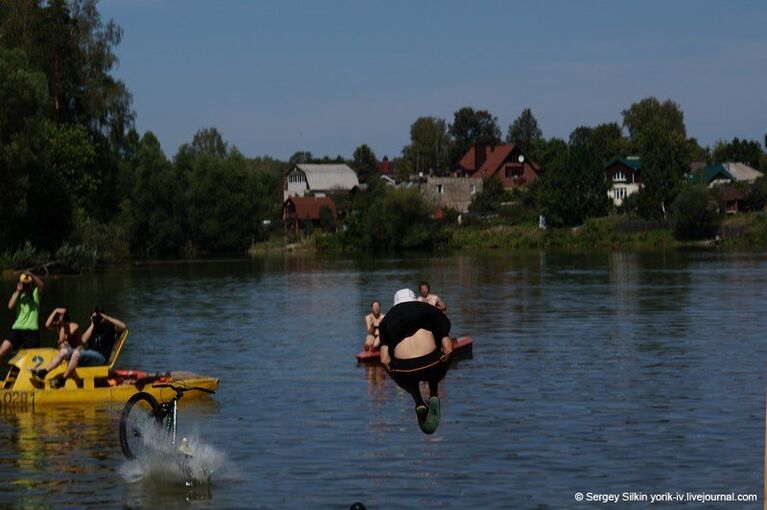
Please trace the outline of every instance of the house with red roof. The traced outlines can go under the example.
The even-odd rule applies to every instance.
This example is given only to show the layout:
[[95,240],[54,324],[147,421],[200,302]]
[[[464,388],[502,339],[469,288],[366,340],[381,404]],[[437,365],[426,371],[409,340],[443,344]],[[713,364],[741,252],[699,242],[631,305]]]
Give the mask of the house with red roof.
[[291,196],[283,203],[283,221],[286,234],[298,235],[302,221],[311,221],[314,226],[319,226],[322,207],[328,207],[333,219],[337,220],[337,212],[336,205],[330,197],[326,196],[318,197],[306,196],[302,197],[296,196]]
[[494,178],[500,180],[505,188],[523,188],[541,177],[541,166],[528,159],[515,144],[490,144],[478,143],[473,145],[459,161],[453,173],[456,177],[466,177],[486,179]]

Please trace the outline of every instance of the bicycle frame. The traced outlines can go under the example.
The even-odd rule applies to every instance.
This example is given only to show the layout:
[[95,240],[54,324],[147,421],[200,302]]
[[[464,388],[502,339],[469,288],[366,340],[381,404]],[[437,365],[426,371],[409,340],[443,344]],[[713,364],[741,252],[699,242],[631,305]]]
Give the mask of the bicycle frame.
[[177,423],[178,417],[178,401],[180,397],[178,393],[170,402],[160,404],[162,419],[165,423],[164,427],[166,432],[170,437],[170,442],[172,447],[175,447],[177,442],[177,433],[178,427]]

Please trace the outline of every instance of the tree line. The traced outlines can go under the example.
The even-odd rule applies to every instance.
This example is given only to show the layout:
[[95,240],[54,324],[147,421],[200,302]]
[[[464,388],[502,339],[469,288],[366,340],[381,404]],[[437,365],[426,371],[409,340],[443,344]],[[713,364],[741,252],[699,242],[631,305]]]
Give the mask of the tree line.
[[[348,163],[372,190],[348,202],[359,214],[349,216],[349,232],[358,234],[367,248],[414,246],[430,242],[427,208],[422,202],[407,208],[405,199],[422,200],[377,187],[378,159],[369,144],[358,146],[350,159],[316,155],[299,150],[286,161],[268,157],[247,158],[214,128],[201,129],[169,159],[151,130],[141,135],[135,130],[131,94],[123,82],[112,76],[123,31],[112,21],[101,20],[96,0],[26,0],[6,3],[0,11],[0,213],[5,221],[0,233],[0,254],[20,253],[14,266],[34,258],[73,259],[86,255],[93,260],[116,260],[131,257],[175,257],[241,251],[252,241],[266,239],[280,215],[281,195],[279,185],[285,170],[298,163]],[[767,171],[767,157],[758,142],[736,139],[705,148],[687,134],[682,110],[674,101],[646,98],[627,107],[620,122],[577,127],[567,139],[545,138],[531,109],[525,109],[508,127],[504,138],[497,117],[488,111],[465,106],[455,111],[452,121],[430,116],[418,117],[410,127],[409,142],[393,162],[401,179],[414,174],[448,175],[465,152],[475,143],[515,143],[544,169],[543,177],[527,191],[527,202],[541,210],[553,225],[578,225],[586,219],[605,215],[611,208],[602,166],[606,160],[634,155],[642,159],[643,189],[624,203],[624,210],[649,218],[666,218],[683,185],[684,177],[692,160],[739,161]],[[377,221],[379,210],[410,211],[419,221],[402,221],[403,231],[393,234]],[[478,197],[476,207],[494,207],[507,196],[490,185],[487,195]]]
[[288,164],[268,157],[248,159],[234,147],[230,147],[215,128],[201,129],[190,142],[181,146],[171,160],[166,157],[152,132],[139,135],[135,129],[131,95],[124,83],[111,75],[118,60],[113,50],[120,42],[123,31],[112,21],[102,21],[95,0],[8,1],[0,11],[0,186],[3,198],[0,209],[4,224],[0,232],[0,252],[15,265],[34,263],[36,259],[77,257],[78,252],[99,260],[114,260],[129,257],[168,257],[243,250],[252,239],[268,235],[263,221],[277,217],[279,179]]

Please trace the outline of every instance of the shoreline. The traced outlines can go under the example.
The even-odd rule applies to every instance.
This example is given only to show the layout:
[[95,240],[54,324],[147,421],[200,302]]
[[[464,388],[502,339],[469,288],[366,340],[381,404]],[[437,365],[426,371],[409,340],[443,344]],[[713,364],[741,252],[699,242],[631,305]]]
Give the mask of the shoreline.
[[[445,255],[475,250],[539,251],[560,250],[583,252],[596,251],[639,251],[673,249],[758,249],[767,247],[767,215],[761,212],[740,214],[726,218],[719,230],[721,236],[698,240],[680,240],[675,238],[670,228],[625,227],[630,220],[622,216],[611,216],[589,220],[577,227],[540,229],[537,224],[480,223],[469,225],[448,224],[440,226],[445,230],[446,240],[435,249],[410,251],[415,253]],[[243,252],[214,254],[191,258],[178,257],[167,259],[133,259],[105,262],[77,271],[69,270],[42,272],[57,277],[77,275],[123,267],[148,266],[182,263],[216,262],[268,255],[310,254],[317,255],[372,255],[350,244],[341,244],[339,234],[316,232],[307,238],[291,239],[280,237],[253,244]],[[19,267],[2,267],[2,277],[7,280],[22,271]],[[24,268],[34,270],[51,263],[51,260],[40,260]],[[380,252],[379,256],[398,252]]]

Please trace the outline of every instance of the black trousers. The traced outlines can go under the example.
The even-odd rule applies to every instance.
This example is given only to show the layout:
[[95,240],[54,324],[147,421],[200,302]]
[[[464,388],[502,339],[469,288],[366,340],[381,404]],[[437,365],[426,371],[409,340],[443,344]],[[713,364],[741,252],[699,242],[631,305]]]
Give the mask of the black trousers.
[[426,355],[415,358],[407,359],[392,358],[389,367],[389,373],[392,378],[399,386],[412,394],[417,405],[424,404],[418,384],[422,381],[428,382],[431,396],[438,396],[438,384],[445,376],[449,367],[449,361],[439,348],[434,351]]

